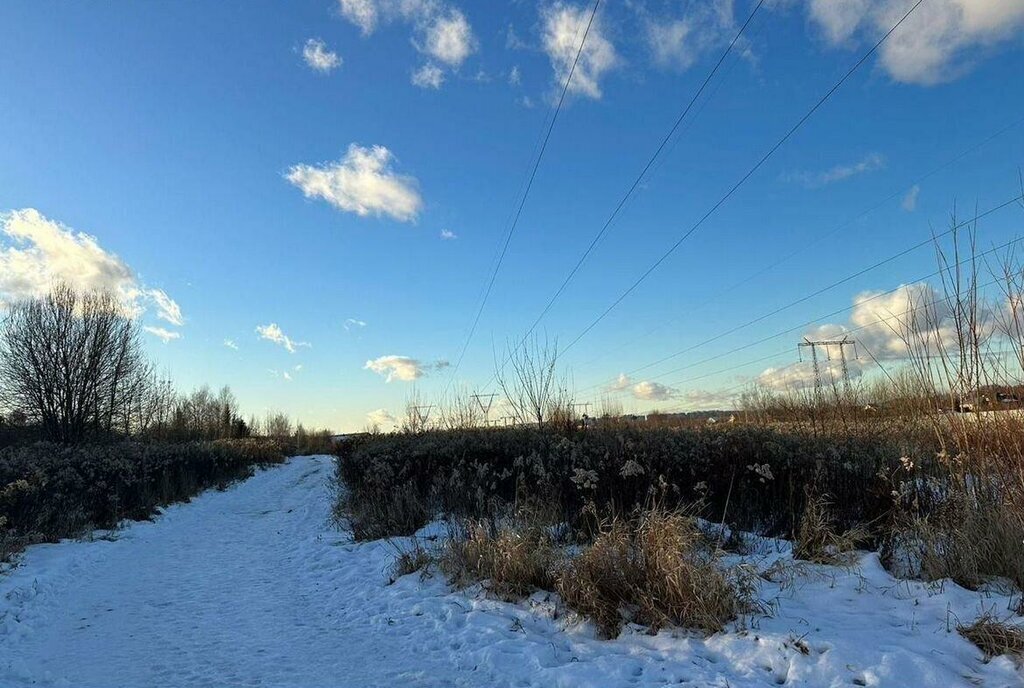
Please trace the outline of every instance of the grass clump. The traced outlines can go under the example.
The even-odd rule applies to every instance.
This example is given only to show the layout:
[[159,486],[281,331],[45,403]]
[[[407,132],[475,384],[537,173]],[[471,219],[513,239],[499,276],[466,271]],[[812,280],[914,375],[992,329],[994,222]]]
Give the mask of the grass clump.
[[427,572],[434,560],[434,554],[422,544],[419,539],[413,538],[411,545],[408,548],[392,543],[398,553],[390,571],[390,583],[394,583],[399,578],[418,572]]
[[423,497],[410,484],[387,489],[351,491],[343,493],[335,508],[335,516],[337,520],[347,519],[355,541],[366,541],[413,534],[429,522],[433,514],[428,500]]
[[441,555],[440,566],[452,584],[462,587],[484,580],[489,590],[506,599],[514,599],[526,596],[539,589],[553,589],[555,580],[553,573],[562,557],[549,529],[536,525],[518,528],[513,525],[494,525],[479,520],[464,524],[460,537],[452,538]]
[[1024,590],[1024,507],[1015,500],[984,494],[961,487],[946,493],[939,504],[926,514],[903,514],[882,547],[882,556],[887,565],[899,575],[931,581],[947,578],[968,589],[976,589],[994,578],[1010,581],[1019,590]]
[[857,525],[842,531],[838,529],[832,514],[831,504],[827,495],[809,495],[793,541],[793,554],[794,558],[821,564],[840,564],[848,562],[857,546],[869,540],[871,534],[866,527]]
[[1000,621],[990,613],[985,613],[970,625],[958,625],[957,629],[961,636],[968,640],[982,650],[987,660],[1002,655],[1009,655],[1019,658],[1024,658],[1024,631],[1019,627]]
[[719,631],[738,614],[742,606],[738,594],[703,543],[705,539],[693,519],[678,511],[656,509],[639,512],[630,520],[614,520],[598,534],[593,543],[559,572],[556,588],[566,604],[592,620],[605,637],[617,637],[624,619],[649,626],[652,633],[668,625],[677,625],[710,633]]

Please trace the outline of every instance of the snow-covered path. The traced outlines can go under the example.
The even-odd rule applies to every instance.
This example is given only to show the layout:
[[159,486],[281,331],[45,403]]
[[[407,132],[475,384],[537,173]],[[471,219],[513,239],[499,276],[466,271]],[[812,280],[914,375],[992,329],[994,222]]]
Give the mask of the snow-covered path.
[[442,582],[409,576],[388,587],[386,576],[394,551],[385,543],[355,544],[329,525],[331,461],[327,456],[292,460],[222,492],[210,491],[188,504],[170,507],[155,522],[132,524],[109,539],[32,547],[16,570],[0,577],[0,687],[35,685],[167,687],[204,686],[526,686],[646,686],[676,684],[727,686],[898,686],[1021,685],[1023,676],[1007,658],[984,664],[977,650],[948,630],[949,613],[975,614],[980,604],[1005,605],[1005,598],[986,598],[957,588],[936,595],[915,584],[895,584],[868,554],[857,571],[810,577],[803,584],[761,592],[777,602],[777,613],[748,632],[719,634],[706,640],[668,631],[652,637],[632,630],[615,642],[595,640],[588,627],[554,619],[540,594],[528,605],[507,605],[478,595],[449,592]]

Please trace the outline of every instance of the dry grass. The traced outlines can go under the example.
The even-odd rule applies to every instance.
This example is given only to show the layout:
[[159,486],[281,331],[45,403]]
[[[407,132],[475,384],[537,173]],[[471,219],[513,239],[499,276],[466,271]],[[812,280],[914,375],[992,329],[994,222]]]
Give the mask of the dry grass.
[[608,637],[617,636],[625,619],[649,626],[652,632],[669,625],[676,625],[711,633],[721,630],[726,623],[736,617],[741,607],[738,595],[703,544],[704,538],[693,519],[681,513],[654,509],[640,513],[631,520],[614,520],[597,536],[593,544],[561,570],[557,578],[557,590],[568,605],[594,621],[602,634]]
[[926,517],[908,516],[903,518],[883,544],[882,555],[888,566],[899,575],[932,580],[950,579],[969,589],[976,589],[994,577],[1009,580],[1020,590],[1024,590],[1024,510],[1013,503],[994,502],[960,490],[951,493],[939,507]]
[[826,495],[814,496],[809,495],[793,544],[793,558],[824,564],[838,564],[847,563],[856,547],[870,539],[870,533],[866,527],[856,526],[841,532],[836,527],[831,512],[831,505]]
[[969,626],[957,625],[957,631],[965,638],[981,649],[987,660],[1002,655],[1010,655],[1020,658],[1024,657],[1024,631],[1019,627],[1000,621],[989,613],[985,613]]
[[430,506],[411,485],[392,488],[387,491],[364,491],[343,493],[336,503],[335,518],[340,521],[346,518],[356,541],[366,541],[413,534],[431,520],[433,513]]
[[526,596],[538,589],[551,589],[555,586],[552,572],[562,557],[547,529],[539,526],[519,527],[515,525],[496,526],[477,521],[464,524],[462,536],[451,538],[440,558],[440,567],[454,586],[463,587],[484,580],[489,590],[506,599],[514,599]]
[[396,550],[397,555],[390,571],[390,583],[394,583],[399,578],[420,571],[426,572],[434,560],[434,556],[419,540],[414,538],[409,546],[405,547],[397,544],[393,541],[389,541]]

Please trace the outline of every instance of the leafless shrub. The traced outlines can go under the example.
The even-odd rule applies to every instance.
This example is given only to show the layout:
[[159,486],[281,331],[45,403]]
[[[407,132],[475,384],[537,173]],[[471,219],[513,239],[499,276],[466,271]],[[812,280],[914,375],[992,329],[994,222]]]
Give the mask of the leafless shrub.
[[562,422],[572,415],[572,400],[568,382],[564,375],[560,375],[557,368],[558,356],[557,343],[535,337],[507,347],[506,357],[503,363],[495,362],[495,377],[505,399],[509,413],[518,424],[544,425],[552,413]]

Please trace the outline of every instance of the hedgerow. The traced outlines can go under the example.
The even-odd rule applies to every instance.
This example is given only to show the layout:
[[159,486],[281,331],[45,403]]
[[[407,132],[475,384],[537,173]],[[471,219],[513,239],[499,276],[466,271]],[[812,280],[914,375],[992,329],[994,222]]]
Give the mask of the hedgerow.
[[282,461],[283,453],[277,442],[265,440],[220,440],[212,442],[194,442],[175,444],[130,441],[75,446],[44,442],[0,449],[0,560],[27,544],[77,536],[93,528],[112,528],[125,519],[147,519],[160,506],[187,499],[206,488],[220,486],[250,476],[254,467]]
[[[436,512],[471,518],[489,518],[525,496],[539,498],[561,510],[566,521],[575,522],[588,504],[602,512],[626,513],[656,496],[668,507],[702,503],[707,517],[768,535],[793,536],[810,497],[827,494],[836,527],[849,528],[885,517],[894,507],[893,478],[904,468],[899,459],[912,449],[896,441],[850,434],[829,437],[750,426],[720,426],[696,429],[671,429],[628,427],[593,428],[569,433],[534,427],[459,430],[371,436],[343,448],[338,470],[351,518],[372,517],[381,510],[367,507],[388,503],[400,492],[405,503],[415,504],[416,519],[392,514],[390,523],[375,527],[353,522],[355,532],[407,534]],[[915,473],[922,475],[928,461],[917,461]],[[902,492],[901,499],[919,498]]]

